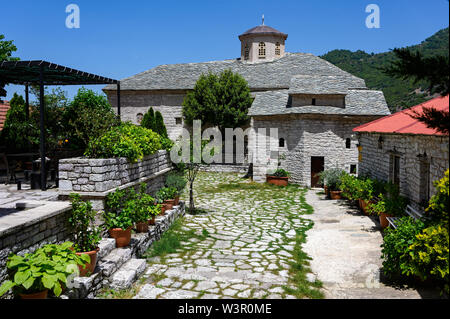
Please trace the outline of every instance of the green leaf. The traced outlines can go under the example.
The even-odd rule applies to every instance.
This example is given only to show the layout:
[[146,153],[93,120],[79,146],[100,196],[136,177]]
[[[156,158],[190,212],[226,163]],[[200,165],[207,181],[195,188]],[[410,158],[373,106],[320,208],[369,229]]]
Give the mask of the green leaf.
[[52,289],[55,285],[57,282],[58,281],[54,279],[56,278],[47,274],[44,274],[42,278],[42,282],[45,288],[50,289]]
[[31,277],[28,278],[22,285],[24,288],[28,290],[34,283],[35,282],[35,278],[31,276]]
[[16,285],[15,283],[9,280],[5,282],[0,287],[0,296],[2,296],[4,294]]
[[53,289],[54,294],[58,297],[59,297],[62,291],[62,290],[61,286],[59,282],[56,282]]
[[20,285],[24,282],[31,276],[31,272],[28,270],[29,271],[21,272],[16,272],[16,274],[14,276],[14,282],[18,285]]

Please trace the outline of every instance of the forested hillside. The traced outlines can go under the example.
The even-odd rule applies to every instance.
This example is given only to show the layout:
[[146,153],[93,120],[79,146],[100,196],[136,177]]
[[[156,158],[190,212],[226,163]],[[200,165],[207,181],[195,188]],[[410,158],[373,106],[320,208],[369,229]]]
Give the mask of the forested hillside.
[[[360,50],[354,52],[347,50],[333,50],[322,56],[326,60],[332,63],[346,71],[364,79],[369,88],[383,90],[389,107],[393,111],[415,105],[431,98],[425,91],[427,86],[423,83],[414,84],[412,80],[404,80],[393,78],[383,73],[380,68],[387,66],[396,58],[392,52],[387,52],[376,54],[369,54]],[[408,47],[412,50],[419,50],[425,57],[435,55],[449,55],[449,27],[438,32],[424,41],[420,44]]]

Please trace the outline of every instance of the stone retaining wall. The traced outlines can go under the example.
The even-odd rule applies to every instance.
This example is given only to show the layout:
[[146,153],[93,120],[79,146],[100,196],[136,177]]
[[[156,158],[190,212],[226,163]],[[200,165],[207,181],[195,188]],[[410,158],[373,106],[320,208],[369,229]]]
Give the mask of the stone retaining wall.
[[[22,256],[27,253],[31,253],[46,244],[61,243],[70,239],[71,235],[70,226],[68,223],[68,219],[71,213],[71,207],[70,203],[62,202],[33,202],[31,201],[26,204],[31,204],[32,208],[15,212],[9,215],[2,216],[2,223],[0,223],[0,286],[8,278],[6,265],[8,256],[12,253]],[[11,297],[11,294],[2,296],[4,298]]]
[[200,169],[201,171],[210,172],[233,173],[239,173],[244,174],[248,172],[249,166],[248,164],[241,164],[243,165],[235,164],[216,164],[212,163],[214,164],[200,166],[202,167]]
[[168,153],[164,150],[160,150],[155,154],[145,157],[135,163],[130,162],[126,158],[104,159],[74,158],[59,160],[59,187],[60,199],[67,199],[68,195],[75,192],[81,195],[83,199],[91,200],[95,210],[103,210],[105,197],[117,188],[122,189],[136,187],[143,182],[147,183],[147,192],[152,195],[164,185],[165,176],[172,168]]

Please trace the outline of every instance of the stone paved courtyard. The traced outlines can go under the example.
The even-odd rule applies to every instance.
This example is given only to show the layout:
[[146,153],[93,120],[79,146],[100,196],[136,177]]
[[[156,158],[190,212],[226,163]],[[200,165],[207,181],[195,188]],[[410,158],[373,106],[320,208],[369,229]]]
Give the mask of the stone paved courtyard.
[[[182,222],[181,232],[189,232],[197,234],[186,241],[175,253],[149,258],[148,266],[144,278],[134,289],[136,298],[294,298],[300,296],[295,284],[291,279],[295,273],[290,272],[294,249],[296,245],[296,235],[309,228],[310,222],[302,218],[305,208],[303,201],[305,191],[297,186],[285,188],[250,183],[234,174],[200,173],[195,184],[195,198],[196,206],[206,211],[195,215],[186,214]],[[312,285],[317,285],[312,277]]]

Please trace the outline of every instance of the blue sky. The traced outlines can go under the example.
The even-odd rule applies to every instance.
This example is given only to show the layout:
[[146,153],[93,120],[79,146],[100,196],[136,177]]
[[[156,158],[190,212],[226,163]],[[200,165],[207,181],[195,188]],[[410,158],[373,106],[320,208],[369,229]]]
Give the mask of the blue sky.
[[[289,34],[286,44],[288,52],[305,52],[321,55],[333,49],[363,50],[375,53],[419,43],[439,30],[449,25],[448,0],[385,0],[305,1],[295,0],[273,1],[265,0],[191,1],[142,1],[71,0],[11,1],[2,0],[0,8],[0,34],[4,34],[7,40],[13,40],[18,49],[15,55],[23,60],[41,59],[117,79],[130,76],[161,64],[196,62],[237,58],[240,53],[239,34],[261,23],[261,15],[265,14],[265,24]],[[369,29],[365,27],[366,7],[370,3],[378,4],[381,12],[381,29]],[[79,29],[68,29],[65,25],[66,16],[65,7],[72,2],[80,7],[81,24]],[[8,86],[8,100],[16,90],[22,94],[23,88],[19,86]],[[71,97],[76,93],[76,87],[63,87]],[[100,92],[103,86],[93,86],[95,90]]]

